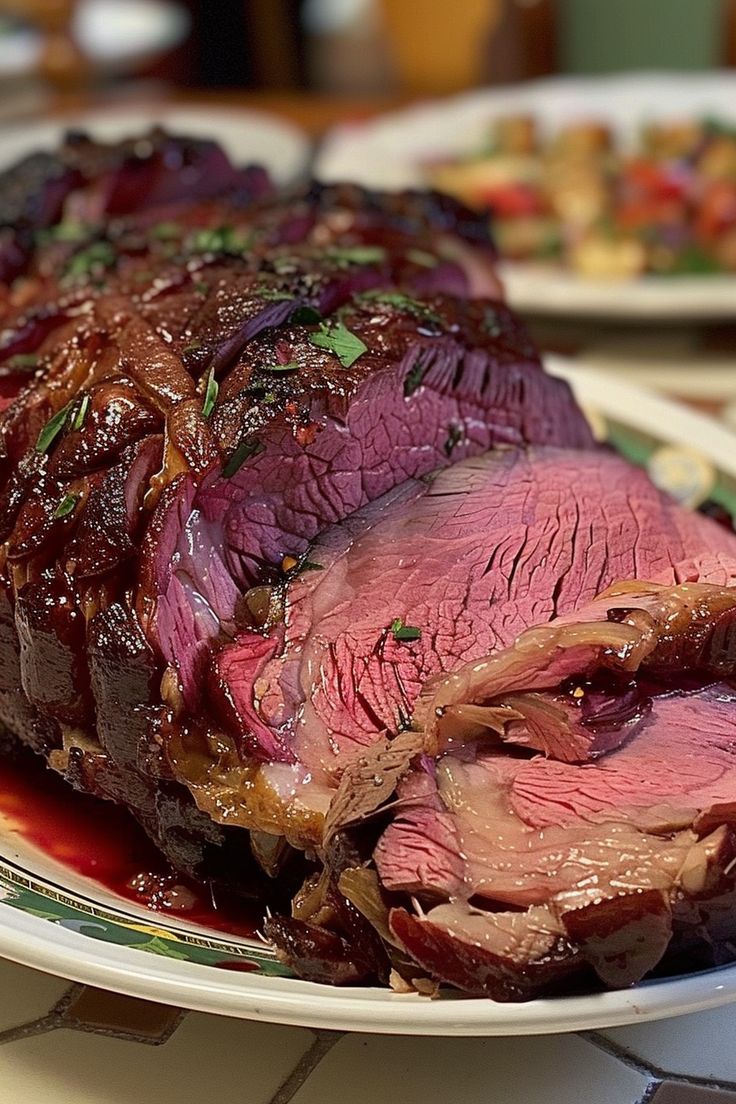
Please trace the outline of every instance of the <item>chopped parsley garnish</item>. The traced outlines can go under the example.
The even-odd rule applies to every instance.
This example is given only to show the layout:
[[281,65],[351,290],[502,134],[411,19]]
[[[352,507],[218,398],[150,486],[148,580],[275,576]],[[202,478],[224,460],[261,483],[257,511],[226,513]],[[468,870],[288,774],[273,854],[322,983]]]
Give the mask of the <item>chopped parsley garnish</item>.
[[65,276],[72,279],[98,273],[113,266],[116,260],[116,254],[112,245],[104,240],[93,243],[70,258],[66,265]]
[[66,517],[72,513],[76,506],[80,496],[72,494],[67,494],[61,501],[54,512],[53,518],[58,519]]
[[273,373],[290,373],[298,370],[299,366],[296,362],[292,361],[284,364],[274,364],[262,366],[262,370]]
[[404,393],[405,397],[409,397],[418,389],[422,382],[426,373],[428,366],[424,364],[420,358],[416,361],[414,365],[407,374],[404,381]]
[[16,354],[9,359],[8,366],[11,370],[23,370],[36,368],[38,364],[38,358],[36,354]]
[[276,393],[268,391],[263,396],[263,402],[267,404],[272,404],[277,401],[277,397]]
[[322,316],[318,310],[314,307],[309,305],[300,305],[292,313],[289,320],[291,324],[302,324],[309,325],[318,323],[322,321]]
[[402,618],[398,617],[391,622],[390,631],[396,640],[400,642],[409,642],[419,640],[422,635],[422,630],[418,627],[405,624]]
[[257,286],[254,290],[264,299],[268,301],[279,301],[294,300],[296,295],[279,289],[261,286]]
[[189,253],[219,253],[231,255],[240,255],[248,248],[252,240],[252,235],[246,235],[229,226],[223,226],[218,228],[204,229],[198,231],[193,235],[188,244]]
[[206,282],[202,281],[197,281],[194,283],[194,287],[197,292],[205,295],[209,293],[210,287]]
[[463,437],[463,428],[455,424],[451,424],[448,428],[448,436],[444,444],[444,448],[445,454],[450,457],[455,447],[459,444]]
[[386,251],[384,247],[367,245],[358,245],[354,246],[332,246],[327,248],[324,253],[325,257],[341,266],[381,264],[386,258]]
[[214,374],[214,364],[208,374],[202,411],[204,418],[208,418],[211,414],[215,406],[219,390],[219,386]]
[[89,225],[77,221],[71,220],[65,220],[46,230],[41,232],[45,239],[65,243],[80,243],[84,241],[89,237],[91,229]]
[[323,322],[316,333],[311,334],[309,339],[312,344],[320,348],[328,350],[336,355],[343,367],[349,368],[368,350],[364,342],[356,335],[347,329],[342,322],[331,323]]
[[41,430],[38,436],[35,447],[37,452],[42,453],[46,453],[53,442],[61,431],[68,416],[73,400],[71,400],[54,415],[51,418]]
[[409,249],[406,253],[406,258],[413,263],[424,267],[433,268],[439,264],[439,258],[428,252],[418,249]]
[[79,431],[83,426],[87,416],[91,400],[89,394],[83,396],[80,404],[71,421],[71,431]]
[[260,441],[246,437],[241,441],[224,466],[223,471],[223,475],[227,478],[232,477],[239,469],[247,459],[264,451],[264,446]]
[[182,236],[182,228],[179,224],[170,221],[156,224],[150,231],[150,236],[156,240],[167,241],[174,240]]
[[396,307],[424,320],[429,320],[437,322],[441,321],[439,316],[429,305],[403,293],[396,291],[368,290],[360,295],[360,299],[368,299],[380,303]]

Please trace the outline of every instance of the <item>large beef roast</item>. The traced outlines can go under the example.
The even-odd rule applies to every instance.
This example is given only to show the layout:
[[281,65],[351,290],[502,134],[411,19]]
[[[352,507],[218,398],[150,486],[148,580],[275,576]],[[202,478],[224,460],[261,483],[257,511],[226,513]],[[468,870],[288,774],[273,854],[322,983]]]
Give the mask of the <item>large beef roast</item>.
[[214,146],[157,135],[110,150],[74,136],[59,156],[22,165],[0,184],[0,495],[0,722],[75,787],[127,806],[174,865],[191,878],[265,899],[300,885],[290,916],[278,913],[266,927],[280,954],[303,976],[336,982],[425,977],[508,1000],[567,983],[629,984],[671,955],[719,953],[736,927],[731,921],[733,593],[736,537],[708,519],[684,512],[630,465],[597,446],[566,385],[546,375],[522,327],[502,301],[483,219],[440,197],[313,186],[276,197],[262,172],[235,170]]

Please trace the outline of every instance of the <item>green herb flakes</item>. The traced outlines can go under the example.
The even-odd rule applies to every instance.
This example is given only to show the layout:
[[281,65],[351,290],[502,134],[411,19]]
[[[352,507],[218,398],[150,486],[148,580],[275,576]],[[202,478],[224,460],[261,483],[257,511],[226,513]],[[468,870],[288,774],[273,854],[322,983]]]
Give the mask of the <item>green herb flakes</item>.
[[247,250],[252,240],[252,235],[246,235],[229,226],[223,226],[218,228],[204,229],[195,232],[188,243],[188,252],[193,253],[217,253],[231,255],[241,255]]
[[390,631],[397,642],[410,642],[419,640],[422,635],[422,630],[417,627],[405,624],[402,618],[398,617],[391,622]]
[[404,380],[404,393],[405,397],[409,397],[416,392],[422,383],[428,367],[419,358],[407,374]]
[[370,290],[361,294],[359,298],[368,300],[387,305],[392,306],[411,314],[420,319],[439,323],[441,320],[439,316],[429,305],[401,292],[394,291]]
[[8,362],[8,367],[12,370],[24,370],[35,369],[38,365],[38,357],[34,354],[15,354]]
[[241,441],[224,466],[223,470],[223,474],[226,478],[230,478],[236,473],[246,460],[264,451],[264,447],[262,443],[251,438],[246,437]]
[[179,224],[170,221],[156,224],[150,231],[150,235],[154,240],[167,241],[176,240],[182,236],[182,228]]
[[366,345],[360,338],[345,327],[340,321],[332,323],[323,322],[316,333],[311,334],[309,340],[315,346],[329,351],[335,354],[344,368],[349,368],[368,350]]
[[219,390],[219,386],[214,374],[214,364],[208,374],[202,411],[204,418],[209,418],[215,406]]
[[65,269],[65,276],[70,279],[99,274],[100,272],[113,266],[116,261],[116,254],[112,245],[104,240],[93,243],[70,258]]
[[341,266],[364,266],[382,263],[386,258],[386,251],[384,247],[367,245],[358,245],[354,246],[332,246],[327,248],[324,253],[326,258]]
[[72,494],[67,494],[61,501],[54,512],[53,518],[60,519],[69,516],[75,509],[80,496]]
[[255,291],[261,298],[267,301],[281,301],[294,300],[296,295],[279,289],[265,286],[256,286]]
[[82,399],[71,421],[71,431],[79,431],[83,426],[87,416],[91,400],[87,393]]
[[73,399],[59,410],[46,424],[41,430],[38,436],[35,447],[37,452],[45,454],[61,431],[68,416],[72,405]]
[[195,290],[200,294],[206,295],[209,293],[210,287],[206,282],[202,281],[195,281],[194,286]]

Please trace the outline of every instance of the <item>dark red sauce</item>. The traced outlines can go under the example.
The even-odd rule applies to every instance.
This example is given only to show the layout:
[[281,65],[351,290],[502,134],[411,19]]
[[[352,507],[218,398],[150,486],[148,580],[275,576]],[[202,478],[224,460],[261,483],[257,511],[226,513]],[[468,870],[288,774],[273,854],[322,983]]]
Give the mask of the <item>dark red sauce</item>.
[[156,912],[233,935],[252,937],[261,920],[260,914],[244,905],[224,904],[210,899],[202,888],[194,886],[175,873],[130,814],[118,807],[90,796],[72,791],[62,779],[39,763],[25,760],[20,765],[0,759],[0,813],[23,838],[54,859],[80,874],[93,879],[107,890]]

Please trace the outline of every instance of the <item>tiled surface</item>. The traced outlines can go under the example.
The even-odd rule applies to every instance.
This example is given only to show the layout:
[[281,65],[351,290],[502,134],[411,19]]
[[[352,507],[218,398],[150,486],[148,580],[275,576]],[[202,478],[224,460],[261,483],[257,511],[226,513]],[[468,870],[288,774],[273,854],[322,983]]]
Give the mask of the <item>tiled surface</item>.
[[587,1034],[519,1039],[428,1039],[320,1033],[185,1012],[68,983],[0,962],[0,1018],[16,1026],[0,1033],[0,1103],[17,1104],[164,1104],[225,1099],[231,1104],[441,1104],[736,1104],[736,1007],[680,1018],[672,1021]]

